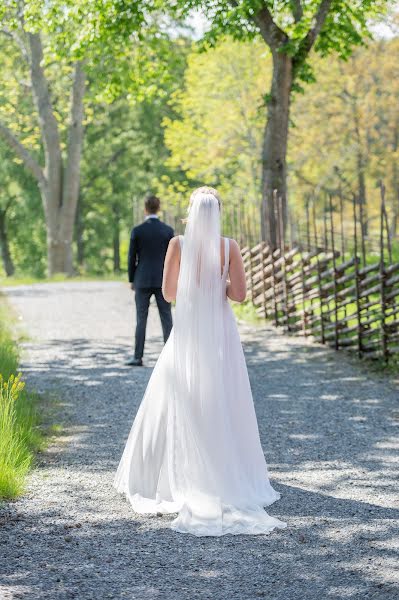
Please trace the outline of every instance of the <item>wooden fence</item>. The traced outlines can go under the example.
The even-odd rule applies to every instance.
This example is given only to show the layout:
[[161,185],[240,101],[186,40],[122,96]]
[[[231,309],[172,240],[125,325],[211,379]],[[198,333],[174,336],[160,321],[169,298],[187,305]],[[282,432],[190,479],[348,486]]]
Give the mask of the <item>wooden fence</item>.
[[263,241],[252,247],[245,246],[242,251],[250,296],[259,316],[270,320],[287,331],[313,338],[338,350],[344,348],[356,351],[359,356],[387,359],[399,353],[399,263],[393,263],[387,228],[386,214],[382,189],[379,255],[373,258],[374,262],[367,264],[363,259],[357,232],[356,206],[354,204],[354,239],[352,255],[342,254],[341,249],[336,249],[331,207],[330,247],[305,250],[299,247],[289,248],[284,244],[273,252]]

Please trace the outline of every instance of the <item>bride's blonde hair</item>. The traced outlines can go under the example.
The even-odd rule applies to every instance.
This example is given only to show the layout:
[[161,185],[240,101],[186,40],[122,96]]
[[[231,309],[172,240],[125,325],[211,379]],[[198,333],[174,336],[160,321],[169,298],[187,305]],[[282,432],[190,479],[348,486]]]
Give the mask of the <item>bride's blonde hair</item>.
[[220,208],[221,204],[221,200],[219,194],[216,189],[208,186],[201,186],[193,191],[190,197],[190,201],[189,206],[190,207],[194,199],[197,195],[202,193],[205,194],[213,195],[217,200]]
[[[195,198],[198,194],[207,194],[212,195],[217,199],[219,206],[219,210],[221,207],[221,200],[219,194],[216,189],[208,186],[202,186],[200,187],[195,189],[192,193],[190,197],[189,205],[187,211],[188,213],[190,209]],[[187,223],[187,217],[181,220],[183,224]]]

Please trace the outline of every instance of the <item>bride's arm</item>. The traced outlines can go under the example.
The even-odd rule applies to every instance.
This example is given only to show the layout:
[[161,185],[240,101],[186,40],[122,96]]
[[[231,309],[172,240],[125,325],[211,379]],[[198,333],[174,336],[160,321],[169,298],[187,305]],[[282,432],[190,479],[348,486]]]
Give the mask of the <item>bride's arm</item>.
[[228,297],[233,300],[239,302],[244,302],[246,298],[246,280],[244,266],[239,246],[237,242],[231,239],[230,242],[230,255],[229,276],[229,280],[226,291]]
[[167,302],[171,302],[176,299],[178,276],[179,278],[180,262],[180,245],[178,235],[170,240],[165,258],[163,275],[162,292],[164,297]]

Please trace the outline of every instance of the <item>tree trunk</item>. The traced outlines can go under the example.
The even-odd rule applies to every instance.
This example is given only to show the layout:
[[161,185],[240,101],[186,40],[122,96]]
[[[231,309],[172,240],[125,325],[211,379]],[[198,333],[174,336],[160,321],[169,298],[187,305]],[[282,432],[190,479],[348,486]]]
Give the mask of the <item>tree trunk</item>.
[[61,215],[60,224],[61,236],[65,246],[65,271],[68,275],[73,273],[73,254],[72,247],[76,210],[79,195],[80,177],[80,163],[83,140],[83,126],[84,108],[83,101],[85,89],[85,75],[82,62],[75,63],[74,78],[72,92],[70,121],[68,135],[68,148],[64,175],[63,180]]
[[[314,14],[311,25],[304,36],[289,47],[290,39],[285,31],[274,21],[272,13],[271,2],[258,2],[259,10],[253,14],[253,19],[262,37],[271,50],[273,62],[273,72],[271,90],[268,102],[268,119],[265,129],[262,156],[262,198],[261,221],[262,237],[275,249],[278,244],[278,231],[275,216],[274,196],[281,198],[283,226],[284,233],[287,222],[287,186],[286,179],[287,173],[286,158],[288,135],[290,100],[294,78],[304,63],[323,27],[330,10],[333,0],[321,0]],[[303,17],[303,8],[301,2],[289,2],[295,22],[300,23]],[[297,48],[293,53],[293,46]],[[239,3],[230,3],[235,5]]]
[[65,165],[63,160],[59,128],[51,100],[50,87],[43,68],[44,58],[41,38],[39,33],[28,33],[30,53],[30,68],[33,96],[37,110],[42,142],[44,147],[45,165],[42,179],[38,181],[41,193],[46,220],[47,236],[48,272],[50,276],[58,273],[73,274],[73,260],[72,243],[77,201],[79,192],[80,162],[83,137],[83,128],[85,77],[82,61],[75,62],[74,69],[67,147]]
[[83,267],[84,263],[84,241],[83,237],[84,231],[83,206],[83,202],[81,194],[79,195],[78,201],[76,209],[76,219],[75,223],[77,254],[77,262],[80,267]]
[[72,270],[70,264],[70,254],[71,240],[63,240],[60,234],[60,229],[58,226],[54,231],[47,226],[47,248],[48,270],[48,274],[50,277],[58,273],[63,273],[68,275],[72,275]]
[[287,172],[286,158],[288,137],[289,116],[293,71],[292,58],[284,53],[276,51],[273,55],[273,74],[270,94],[268,104],[268,116],[264,134],[262,158],[262,199],[261,220],[262,238],[274,248],[278,247],[279,229],[276,219],[276,209],[274,198],[275,194],[282,199],[282,216],[285,231],[287,220],[287,186],[286,182]]
[[118,216],[114,221],[113,236],[113,267],[114,273],[120,273],[121,269],[120,262],[120,224]]
[[[72,277],[73,273],[73,249],[73,228],[75,217],[75,213],[64,211],[64,206],[62,190],[59,190],[56,198],[49,198],[49,189],[42,196],[46,215],[47,245],[48,273],[50,277],[58,273],[62,273]],[[61,197],[61,203],[57,206],[56,199]],[[73,219],[72,226],[69,222]]]
[[70,116],[68,128],[68,138],[65,163],[63,159],[59,127],[52,104],[49,84],[44,71],[44,57],[40,33],[26,33],[29,46],[30,75],[32,86],[32,94],[37,110],[41,139],[44,151],[44,169],[25,146],[5,124],[0,122],[0,133],[9,144],[17,153],[34,176],[40,189],[45,216],[47,233],[48,272],[50,276],[58,273],[73,274],[73,256],[72,247],[76,208],[79,194],[80,162],[83,139],[83,129],[85,78],[83,61],[75,62],[74,69]]
[[9,246],[8,235],[6,225],[6,216],[5,211],[0,211],[0,247],[2,258],[3,267],[5,272],[7,276],[11,276],[14,274],[15,270],[10,251]]

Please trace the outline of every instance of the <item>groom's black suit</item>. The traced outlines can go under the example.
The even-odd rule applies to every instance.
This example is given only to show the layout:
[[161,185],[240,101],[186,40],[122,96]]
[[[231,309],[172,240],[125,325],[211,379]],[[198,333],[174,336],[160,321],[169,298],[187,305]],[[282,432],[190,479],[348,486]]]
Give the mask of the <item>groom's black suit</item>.
[[169,241],[174,235],[173,229],[154,216],[150,216],[141,224],[132,229],[130,242],[128,260],[128,267],[129,281],[134,284],[137,320],[136,325],[135,359],[142,359],[144,348],[148,310],[151,296],[155,295],[162,325],[164,341],[168,339],[172,326],[171,305],[163,299],[162,290],[163,265]]

